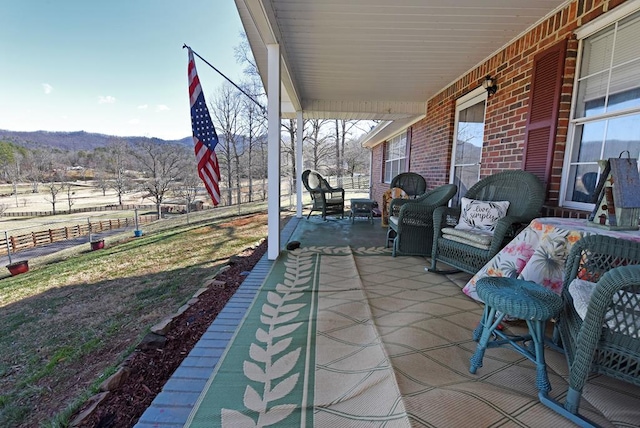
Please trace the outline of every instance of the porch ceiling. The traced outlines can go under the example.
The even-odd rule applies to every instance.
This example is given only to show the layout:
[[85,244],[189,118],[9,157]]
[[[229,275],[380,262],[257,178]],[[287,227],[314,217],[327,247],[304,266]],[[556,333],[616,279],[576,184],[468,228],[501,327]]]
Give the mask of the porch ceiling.
[[302,109],[305,117],[320,118],[393,120],[425,114],[427,100],[539,21],[565,4],[566,0],[254,0],[235,0],[247,36],[265,86],[267,81],[267,44],[279,42],[282,56],[282,117],[295,117],[295,111]]

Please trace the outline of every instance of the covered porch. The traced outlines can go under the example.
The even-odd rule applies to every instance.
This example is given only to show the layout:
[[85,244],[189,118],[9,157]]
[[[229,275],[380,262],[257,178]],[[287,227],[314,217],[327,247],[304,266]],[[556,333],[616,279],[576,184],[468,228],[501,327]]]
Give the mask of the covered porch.
[[[534,364],[509,349],[490,349],[476,375],[469,374],[469,359],[476,347],[471,335],[482,314],[482,305],[461,293],[469,274],[445,276],[427,272],[428,257],[393,257],[385,247],[386,230],[378,224],[336,219],[302,218],[302,188],[298,188],[296,215],[279,234],[282,215],[279,198],[269,198],[269,254],[247,280],[249,284],[215,323],[192,360],[180,369],[137,426],[224,426],[223,413],[231,426],[253,426],[260,417],[276,426],[379,426],[567,426],[571,423],[538,402]],[[639,8],[636,0],[456,1],[419,0],[373,1],[235,0],[269,99],[269,195],[279,195],[281,118],[297,119],[297,182],[304,167],[302,156],[302,125],[305,118],[389,120],[372,139],[372,199],[390,185],[385,177],[384,146],[394,135],[408,135],[406,169],[426,175],[429,190],[453,180],[450,170],[454,153],[454,125],[459,100],[469,95],[485,94],[486,115],[485,138],[479,146],[487,161],[477,165],[479,177],[507,169],[536,169],[547,187],[546,205],[560,209],[571,180],[566,152],[578,44],[573,31],[599,17],[618,21]],[[270,292],[296,275],[286,270],[308,271],[316,297],[313,315],[325,310],[327,317],[310,316],[303,333],[288,341],[277,380],[264,390],[265,373],[252,372],[252,362],[267,358],[252,345],[262,336],[259,327],[242,332],[247,321],[259,319]],[[637,388],[602,377],[591,378],[581,412],[602,426],[638,426],[640,394]],[[534,56],[553,46],[564,49],[556,93],[548,97],[561,111],[548,119],[531,153],[524,155],[526,145]],[[562,353],[546,349],[553,398],[562,399],[566,391],[567,364]],[[499,91],[487,92],[481,85],[487,75],[495,77]],[[582,31],[582,39],[608,23],[603,21]],[[300,241],[300,251],[283,251],[286,242]],[[506,329],[517,332],[523,326],[513,322]],[[593,207],[573,204],[588,211]]]
[[[324,221],[317,214],[308,219],[291,218],[283,229],[282,242],[299,241],[302,247],[294,251],[283,250],[275,263],[264,258],[154,402],[136,426],[238,426],[280,404],[288,404],[287,410],[270,414],[276,426],[517,426],[529,427],[567,426],[571,423],[538,402],[535,365],[515,351],[501,348],[488,350],[483,365],[476,374],[469,374],[469,360],[475,349],[472,333],[481,317],[483,306],[460,291],[470,278],[469,274],[440,275],[424,271],[430,260],[423,257],[391,257],[390,250],[383,248],[387,229],[380,227],[380,218],[373,222],[334,218]],[[287,345],[273,360],[274,365],[292,363],[273,380],[271,399],[248,368],[259,357],[253,347],[259,343],[260,318],[264,321],[264,307],[289,279],[305,290],[303,294],[317,296],[308,302],[316,306]],[[602,426],[635,426],[640,418],[640,389],[599,375],[589,380],[580,412]],[[545,352],[552,386],[551,396],[562,400],[566,393],[567,363],[563,354],[548,348]],[[248,386],[258,392],[266,407],[251,402]],[[506,331],[524,333],[523,323],[506,323]],[[275,391],[282,382],[294,377],[296,386]],[[300,350],[294,362],[288,360],[296,349]]]

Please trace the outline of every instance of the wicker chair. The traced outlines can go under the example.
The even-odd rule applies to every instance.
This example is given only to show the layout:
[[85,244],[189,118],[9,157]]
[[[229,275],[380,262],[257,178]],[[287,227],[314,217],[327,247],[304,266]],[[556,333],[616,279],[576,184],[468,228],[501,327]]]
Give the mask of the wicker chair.
[[326,216],[332,214],[340,214],[341,218],[344,218],[344,189],[331,187],[327,181],[317,172],[312,170],[305,170],[302,175],[303,184],[310,194],[312,199],[312,206],[307,217],[307,220],[313,211],[321,211],[322,219],[326,220]]
[[[487,248],[482,248],[443,237],[442,229],[446,227],[452,227],[457,224],[461,213],[461,208],[440,207],[434,211],[434,236],[432,252],[432,264],[428,271],[439,273],[447,273],[458,271],[463,271],[474,274],[478,271],[492,258],[514,237],[518,230],[538,216],[544,200],[544,189],[539,179],[533,174],[520,170],[510,170],[491,175],[479,181],[468,190],[465,196],[470,199],[485,201],[510,201],[507,215],[498,221],[493,232],[493,236]],[[453,271],[445,271],[437,269],[436,264],[439,260],[455,268]]]
[[414,199],[392,199],[390,206],[390,212],[398,211],[398,215],[390,216],[387,237],[387,248],[392,240],[393,243],[392,256],[401,255],[418,255],[425,256],[431,253],[433,238],[433,212],[436,208],[446,205],[457,191],[457,186],[453,184],[447,184],[432,190]]
[[[580,396],[590,373],[599,373],[640,386],[640,243],[601,235],[591,235],[583,238],[572,247],[567,261],[562,296],[564,304],[556,327],[562,341],[569,367],[569,387],[564,405],[544,394],[539,397],[544,404],[581,426],[591,426],[590,422],[579,415]],[[584,319],[579,315],[570,290],[578,290],[571,285],[577,278],[596,285],[587,305]],[[584,287],[584,283],[577,283],[577,287]]]
[[405,172],[397,175],[393,178],[390,184],[390,188],[401,188],[410,198],[414,198],[425,193],[426,189],[426,180],[420,175],[416,173],[410,172]]

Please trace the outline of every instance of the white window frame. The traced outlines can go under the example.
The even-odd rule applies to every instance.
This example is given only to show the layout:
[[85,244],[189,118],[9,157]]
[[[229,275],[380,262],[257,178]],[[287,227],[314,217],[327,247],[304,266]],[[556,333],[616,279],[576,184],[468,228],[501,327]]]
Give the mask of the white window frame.
[[[407,135],[408,133],[406,128],[403,131],[388,139],[384,146],[384,183],[390,183],[395,176],[403,172],[407,172],[406,159],[407,161],[407,148],[408,140]],[[403,143],[403,150],[394,150],[393,145],[397,145]],[[393,174],[393,165],[398,164],[398,169]],[[398,154],[394,157],[388,157],[389,152],[393,155],[394,151]],[[391,170],[391,174],[387,172]]]
[[[456,100],[454,128],[449,176],[449,183],[454,183],[455,179],[455,170],[456,166],[461,166],[456,164],[455,158],[457,142],[459,122],[459,115],[461,111],[484,101],[483,136],[483,146],[484,144],[484,130],[486,123],[488,93],[483,87],[479,87],[466,94]],[[483,147],[481,147],[480,157],[478,163],[479,167],[478,172],[478,177],[476,182],[479,181],[482,162],[482,155]],[[454,199],[461,197],[465,195],[457,195]]]
[[[582,59],[584,48],[584,40],[602,30],[639,11],[640,11],[640,1],[630,1],[575,31],[576,36],[579,40],[578,53],[572,98],[572,104],[562,173],[559,200],[560,206],[588,211],[593,210],[594,204],[567,200],[569,187],[573,184],[570,180],[573,152],[581,147],[575,142],[577,126],[587,123],[591,123],[607,119],[622,117],[627,115],[640,113],[640,106],[624,110],[617,110],[612,112],[577,118],[575,117],[578,106],[578,93]],[[581,163],[585,165],[590,163]]]

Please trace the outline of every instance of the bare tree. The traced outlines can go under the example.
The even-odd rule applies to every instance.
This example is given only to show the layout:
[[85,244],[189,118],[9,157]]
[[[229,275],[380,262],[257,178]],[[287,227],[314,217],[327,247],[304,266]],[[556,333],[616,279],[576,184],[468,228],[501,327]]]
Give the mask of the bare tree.
[[184,165],[183,161],[186,148],[182,146],[167,144],[161,144],[153,139],[136,144],[132,153],[145,175],[145,178],[141,186],[142,190],[146,192],[144,197],[149,198],[153,201],[156,206],[157,213],[159,218],[161,217],[161,205],[166,195],[171,189],[174,182],[179,178]]
[[333,154],[332,149],[328,143],[328,140],[323,128],[330,121],[318,119],[310,119],[307,121],[309,128],[308,134],[306,137],[308,151],[311,151],[310,156],[307,156],[311,164],[312,169],[317,170],[328,167],[330,158]]
[[95,184],[98,188],[102,190],[102,195],[106,197],[106,191],[110,186],[110,184],[105,174],[101,171],[96,171],[94,175],[94,178]]
[[336,174],[338,178],[338,185],[341,186],[344,171],[347,166],[345,163],[345,145],[349,138],[353,136],[353,133],[357,130],[362,131],[362,127],[361,122],[369,122],[367,121],[353,121],[335,120],[335,138],[336,160]]
[[68,207],[69,213],[71,213],[72,206],[73,206],[75,202],[75,198],[72,197],[76,194],[75,193],[72,189],[72,184],[68,182],[63,184],[63,186],[66,186],[67,195]]
[[230,84],[224,84],[218,90],[213,99],[213,104],[211,105],[212,117],[218,133],[219,141],[216,147],[216,152],[221,169],[221,174],[226,178],[227,198],[229,204],[233,203],[233,197],[234,179],[237,186],[237,199],[240,203],[240,161],[244,148],[244,138],[241,138],[239,120],[242,109],[242,104],[237,89]]
[[240,42],[234,49],[234,54],[237,62],[245,66],[244,67],[243,71],[245,75],[259,78],[259,74],[258,70],[257,65],[251,51],[246,33],[242,32],[240,34]]
[[281,125],[285,132],[281,139],[281,149],[282,153],[285,158],[285,167],[283,172],[285,176],[294,177],[296,176],[296,163],[295,156],[296,134],[296,120],[292,119],[286,119],[281,121]]
[[[250,202],[253,198],[253,181],[254,175],[261,180],[261,199],[266,200],[267,158],[267,149],[265,109],[259,107],[251,100],[245,99],[243,103],[246,129],[244,133],[248,134],[247,159]],[[253,99],[266,105],[265,98],[266,96],[254,57],[250,48],[246,34],[241,32],[239,45],[234,48],[236,61],[244,66],[243,72],[248,77],[249,83],[242,87]]]
[[245,150],[246,162],[243,163],[243,174],[247,176],[248,184],[249,202],[253,201],[253,187],[254,151],[259,140],[266,132],[266,120],[264,108],[258,105],[253,101],[259,99],[263,91],[262,86],[257,76],[254,76],[251,80],[243,85],[243,90],[251,95],[253,99],[246,97],[242,97],[242,107],[241,116],[242,130],[245,137]]
[[130,150],[126,141],[122,139],[114,139],[108,147],[107,149],[108,157],[107,168],[114,176],[113,180],[109,181],[108,185],[116,191],[118,199],[118,204],[122,206],[122,195],[131,188],[131,182],[124,172],[129,156]]
[[31,189],[32,193],[38,193],[40,183],[44,181],[46,176],[53,170],[53,158],[50,151],[39,149],[35,149],[27,152],[23,170],[25,174],[25,178],[28,179],[31,185]]
[[52,204],[52,212],[55,216],[57,212],[56,209],[56,204],[58,200],[58,194],[63,190],[65,185],[57,180],[57,176],[55,174],[51,178],[45,185],[48,194],[44,199]]
[[351,177],[351,183],[353,188],[357,187],[354,180],[356,173],[361,173],[366,174],[369,170],[369,164],[370,154],[369,150],[363,147],[358,139],[350,139],[346,141],[344,156],[342,157],[345,168],[345,173]]
[[193,205],[197,199],[198,193],[202,183],[195,168],[185,168],[179,182],[176,183],[174,190],[175,195],[185,200],[185,206],[187,217],[187,222],[189,222],[189,214]]
[[268,143],[266,135],[262,135],[256,140],[257,146],[257,157],[254,168],[254,174],[260,178],[261,184],[261,188],[260,197],[263,202],[267,196],[268,158]]

